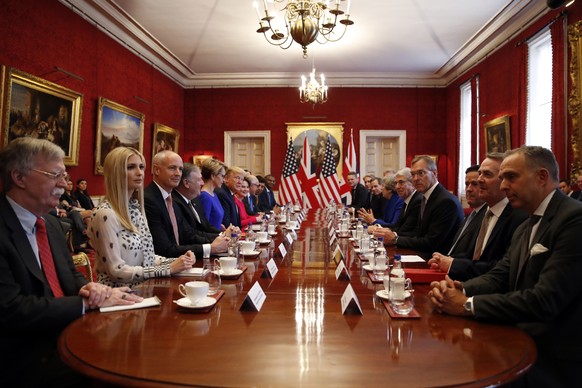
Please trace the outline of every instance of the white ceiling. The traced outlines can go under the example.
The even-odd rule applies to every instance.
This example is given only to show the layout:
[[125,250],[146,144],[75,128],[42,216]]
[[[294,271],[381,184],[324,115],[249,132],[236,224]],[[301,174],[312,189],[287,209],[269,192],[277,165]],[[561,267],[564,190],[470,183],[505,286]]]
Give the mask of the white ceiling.
[[[313,62],[318,72],[324,72],[330,86],[404,86],[409,85],[444,86],[484,57],[524,27],[549,11],[544,0],[351,0],[350,19],[355,22],[340,41],[323,45],[314,43],[308,46],[309,58],[303,59],[301,46],[294,42],[287,51],[268,44],[262,34],[257,33],[258,19],[251,0],[59,0],[118,41],[136,52],[185,88],[202,87],[297,86],[300,75],[309,73]],[[345,10],[347,0],[341,0]]]

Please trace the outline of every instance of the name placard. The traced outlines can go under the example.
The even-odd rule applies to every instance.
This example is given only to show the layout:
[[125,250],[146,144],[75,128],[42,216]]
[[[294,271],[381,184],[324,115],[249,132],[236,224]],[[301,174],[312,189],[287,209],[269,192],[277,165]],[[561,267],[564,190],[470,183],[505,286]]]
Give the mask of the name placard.
[[357,297],[350,283],[348,285],[341,298],[342,314],[354,314],[363,315],[363,313]]
[[333,253],[333,257],[335,262],[337,263],[340,261],[344,260],[344,255],[340,248],[339,244],[338,244],[335,249]]
[[287,253],[286,249],[283,242],[281,242],[278,247],[279,252],[280,252],[282,257],[284,258]]
[[337,241],[337,237],[336,237],[335,233],[331,232],[333,233],[331,234],[329,239],[330,245],[331,246]]
[[275,259],[270,259],[267,263],[265,269],[261,275],[262,278],[274,278],[278,271],[278,268],[274,260]]
[[257,281],[249,291],[243,302],[238,310],[247,311],[260,311],[261,308],[266,298],[266,296],[264,292]]
[[289,244],[291,245],[293,242],[293,236],[291,236],[295,233],[293,231],[289,233],[286,236],[286,238]]
[[341,261],[340,261],[337,267],[335,272],[336,280],[350,280],[351,277],[346,268],[343,260]]
[[333,228],[333,219],[330,219],[328,225],[328,229],[332,230]]

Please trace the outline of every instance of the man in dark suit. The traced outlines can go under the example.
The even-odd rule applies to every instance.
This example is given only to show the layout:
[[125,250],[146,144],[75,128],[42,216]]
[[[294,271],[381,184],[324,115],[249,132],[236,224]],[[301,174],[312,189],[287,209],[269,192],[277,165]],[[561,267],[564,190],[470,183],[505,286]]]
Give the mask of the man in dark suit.
[[417,236],[402,236],[390,229],[385,233],[385,244],[393,244],[403,248],[418,250],[420,256],[427,259],[436,251],[447,251],[451,248],[454,237],[463,219],[463,212],[459,200],[445,189],[438,181],[438,172],[434,159],[427,155],[416,156],[412,161],[411,173],[414,186],[416,190],[422,193],[419,217],[419,228]]
[[241,221],[239,211],[234,199],[234,194],[240,189],[244,176],[244,170],[238,167],[234,166],[227,169],[224,179],[223,185],[219,188],[215,189],[215,192],[219,199],[224,210],[222,225],[227,226],[232,225],[241,228]]
[[270,175],[266,175],[264,179],[264,186],[263,190],[259,193],[259,203],[264,212],[270,212],[271,210],[275,210],[279,207],[274,196],[273,189],[276,181],[274,176]]
[[65,191],[67,175],[63,161],[65,155],[61,148],[45,140],[23,137],[13,141],[0,152],[0,175],[4,192],[0,193],[0,349],[0,380],[4,386],[86,386],[90,383],[64,365],[57,354],[57,340],[60,333],[67,325],[91,309],[118,304],[131,304],[142,299],[126,292],[128,288],[115,289],[95,283],[89,283],[74,267],[63,232],[57,219],[43,216],[59,203],[59,197]]
[[[210,253],[200,240],[195,240],[195,234],[184,232],[189,229],[179,208],[172,199],[171,192],[180,182],[182,174],[183,164],[181,157],[172,151],[166,150],[155,155],[153,159],[153,169],[154,179],[144,190],[144,206],[149,228],[153,238],[154,248],[156,254],[167,257],[177,257],[189,251],[193,252],[197,258],[208,257]],[[173,212],[176,220],[175,229],[170,210],[170,208]]]
[[530,215],[529,219],[518,227],[513,236],[509,250],[493,269],[487,273],[463,283],[449,279],[432,283],[429,296],[438,311],[448,314],[470,316],[482,320],[516,325],[532,336],[537,346],[537,362],[515,386],[571,387],[579,385],[578,373],[582,365],[582,337],[577,333],[582,325],[582,283],[579,278],[582,271],[582,252],[579,248],[580,231],[582,227],[582,204],[565,196],[558,188],[558,166],[552,151],[536,146],[524,146],[507,153],[500,170],[501,186],[512,206],[523,210]]
[[357,172],[349,172],[347,175],[347,182],[351,189],[351,202],[348,206],[354,209],[355,213],[361,208],[366,208],[368,204],[369,191],[360,183],[358,181]]
[[245,205],[245,209],[248,215],[261,215],[263,212],[260,207],[257,192],[259,186],[259,182],[257,178],[253,175],[248,175],[243,178],[247,181],[249,189],[249,195],[243,198],[243,204]]
[[226,252],[228,241],[229,240],[221,236],[230,236],[232,230],[228,230],[223,234],[209,223],[201,206],[197,206],[193,201],[200,193],[200,189],[203,183],[199,167],[189,163],[184,163],[182,173],[182,177],[180,183],[172,192],[173,203],[177,206],[179,211],[176,214],[177,219],[181,219],[186,222],[179,222],[178,226],[180,235],[180,241],[189,241],[203,245],[203,258],[209,257],[211,253],[219,253]]

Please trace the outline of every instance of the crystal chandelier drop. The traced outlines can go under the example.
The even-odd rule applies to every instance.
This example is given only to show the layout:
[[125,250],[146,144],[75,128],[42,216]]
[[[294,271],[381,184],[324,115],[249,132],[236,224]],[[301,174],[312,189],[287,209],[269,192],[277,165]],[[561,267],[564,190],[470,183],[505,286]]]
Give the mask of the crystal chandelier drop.
[[319,103],[324,104],[327,100],[327,96],[328,86],[325,85],[325,78],[323,74],[320,75],[321,84],[318,82],[315,76],[315,69],[314,67],[310,75],[309,83],[304,75],[301,76],[302,84],[299,90],[300,99],[301,103],[312,103],[315,107],[315,104]]
[[[294,40],[303,47],[303,57],[307,59],[307,46],[315,41],[321,44],[340,40],[344,35],[348,26],[355,23],[349,18],[351,0],[263,0],[263,18],[256,0],[253,4],[256,10],[260,26],[256,33],[262,33],[270,44],[276,45],[284,49],[288,49]],[[339,8],[341,3],[347,3],[346,12]],[[344,25],[339,27],[338,23]],[[268,3],[272,3],[269,7]]]

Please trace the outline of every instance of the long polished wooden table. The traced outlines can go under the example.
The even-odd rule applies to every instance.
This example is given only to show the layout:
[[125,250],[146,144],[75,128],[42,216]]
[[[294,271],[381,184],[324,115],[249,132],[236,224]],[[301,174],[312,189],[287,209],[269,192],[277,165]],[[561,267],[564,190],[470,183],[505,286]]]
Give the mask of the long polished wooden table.
[[[181,311],[172,301],[179,299],[178,285],[192,279],[183,278],[149,280],[140,288],[144,297],[156,295],[163,303],[158,307],[109,313],[90,313],[70,325],[60,336],[59,351],[64,361],[73,368],[95,379],[116,385],[141,387],[194,386],[370,386],[385,385],[394,387],[463,386],[495,386],[511,381],[526,371],[535,362],[536,350],[532,339],[515,327],[483,323],[471,319],[447,316],[434,312],[427,298],[428,285],[415,284],[415,303],[420,319],[392,319],[376,293],[383,285],[372,283],[346,238],[340,241],[351,277],[349,281],[335,280],[336,263],[331,257],[325,224],[313,211],[308,216],[285,257],[281,258],[276,248],[283,238],[282,230],[258,259],[247,262],[248,270],[238,280],[223,280],[222,285],[225,294],[210,312],[202,314]],[[239,311],[242,301],[256,281],[267,295],[260,312]],[[361,304],[363,314],[342,314],[340,297],[350,283]],[[280,270],[273,279],[261,277],[267,261],[273,256]]]

